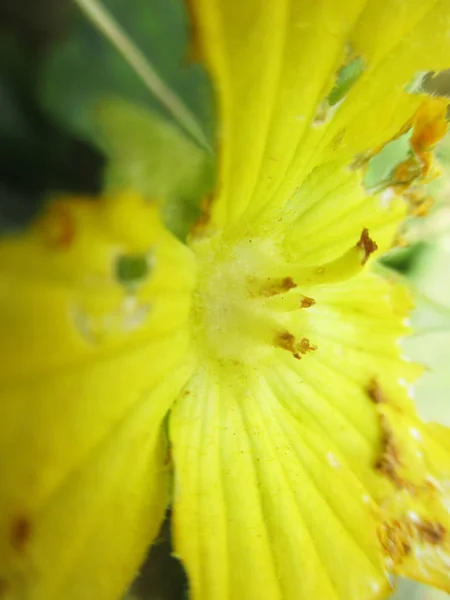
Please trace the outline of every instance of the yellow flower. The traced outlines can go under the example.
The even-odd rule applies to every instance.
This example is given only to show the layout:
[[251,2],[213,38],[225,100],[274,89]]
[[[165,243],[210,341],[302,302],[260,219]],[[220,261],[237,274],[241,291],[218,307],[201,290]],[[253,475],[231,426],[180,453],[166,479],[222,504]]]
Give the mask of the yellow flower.
[[[388,249],[407,208],[401,193],[432,174],[431,149],[443,133],[446,102],[405,91],[416,73],[450,66],[450,1],[334,0],[191,0],[197,47],[210,69],[218,94],[220,170],[215,197],[185,246],[160,225],[157,207],[130,192],[95,202],[69,199],[51,203],[43,216],[22,235],[3,239],[0,245],[0,598],[23,600],[108,600],[121,597],[159,528],[169,501],[173,506],[175,551],[187,569],[193,600],[348,600],[382,598],[390,592],[389,574],[404,574],[450,591],[450,436],[445,428],[420,422],[407,392],[419,369],[402,357],[398,342],[407,333],[408,293],[369,259],[372,252]],[[384,192],[368,195],[363,186],[365,164],[385,143],[412,128],[410,163],[398,167]],[[333,90],[340,69],[356,60],[360,69],[338,101]]]

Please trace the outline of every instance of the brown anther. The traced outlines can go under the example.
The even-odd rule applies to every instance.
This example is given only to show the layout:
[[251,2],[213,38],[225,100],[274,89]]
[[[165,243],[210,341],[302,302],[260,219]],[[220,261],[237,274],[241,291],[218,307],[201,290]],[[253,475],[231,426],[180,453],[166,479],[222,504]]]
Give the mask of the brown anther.
[[364,228],[361,235],[360,239],[356,245],[356,246],[360,248],[364,251],[364,256],[361,262],[363,266],[367,261],[370,255],[378,249],[378,245],[370,238],[369,233],[367,228]]
[[312,298],[306,296],[302,296],[300,304],[301,309],[302,308],[308,308],[315,304],[315,300]]
[[278,334],[275,340],[275,344],[280,347],[288,351],[299,361],[302,357],[300,356],[312,351],[317,349],[317,345],[312,345],[307,338],[302,338],[298,343],[292,334],[286,330]]
[[297,285],[291,277],[287,277],[282,280],[280,287],[280,292],[285,292],[297,287]]
[[374,377],[369,382],[366,390],[369,397],[375,404],[382,404],[386,403],[386,398],[378,382]]
[[277,336],[275,340],[275,344],[280,347],[290,352],[296,359],[300,360],[301,356],[298,353],[295,343],[296,342],[295,338],[291,333],[287,331],[280,332]]
[[426,542],[433,545],[437,545],[443,542],[446,536],[446,530],[442,524],[437,522],[423,521],[417,524],[417,529],[420,537],[422,541]]
[[262,289],[262,295],[267,296],[272,296],[280,294],[285,293],[297,287],[297,285],[294,280],[290,277],[286,277],[280,280],[276,280],[266,285]]
[[309,340],[306,338],[302,338],[296,345],[297,350],[302,354],[306,354],[308,352],[314,351],[318,348],[316,347],[318,346],[310,344]]

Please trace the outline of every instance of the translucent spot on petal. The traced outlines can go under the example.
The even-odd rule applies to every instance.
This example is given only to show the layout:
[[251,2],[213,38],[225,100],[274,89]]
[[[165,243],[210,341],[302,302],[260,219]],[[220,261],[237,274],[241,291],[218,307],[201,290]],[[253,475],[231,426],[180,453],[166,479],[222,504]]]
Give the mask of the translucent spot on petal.
[[331,467],[334,468],[338,468],[341,466],[340,463],[337,458],[332,452],[328,452],[327,457],[328,462]]
[[420,432],[415,428],[410,428],[410,433],[412,437],[416,440],[420,440],[421,438]]
[[118,309],[99,311],[90,310],[81,303],[75,306],[72,312],[73,322],[77,330],[84,339],[91,344],[100,344],[113,340],[118,337],[136,330],[143,325],[149,314],[150,310],[150,304],[146,303],[140,303],[135,296],[127,296],[122,301]]

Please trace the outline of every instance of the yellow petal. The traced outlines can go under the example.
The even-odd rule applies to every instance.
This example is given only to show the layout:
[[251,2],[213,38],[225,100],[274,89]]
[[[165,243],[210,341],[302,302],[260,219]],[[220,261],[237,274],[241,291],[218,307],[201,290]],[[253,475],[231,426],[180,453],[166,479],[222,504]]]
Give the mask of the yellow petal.
[[[429,151],[445,129],[446,102],[409,94],[406,87],[419,70],[444,68],[450,54],[450,0],[403,3],[349,0],[344,2],[294,0],[270,1],[191,0],[197,41],[216,85],[220,115],[219,147],[221,166],[209,224],[192,233],[191,245],[200,264],[193,316],[197,347],[202,363],[172,411],[170,429],[175,461],[175,547],[187,569],[194,599],[262,598],[286,600],[299,598],[376,599],[388,594],[387,572],[406,573],[445,588],[448,580],[439,551],[412,544],[410,554],[390,539],[397,520],[404,522],[406,507],[414,505],[423,523],[442,518],[446,497],[437,484],[433,503],[425,492],[412,496],[432,476],[442,487],[448,457],[435,451],[428,464],[409,429],[417,420],[407,389],[420,370],[402,358],[398,340],[409,331],[404,322],[410,303],[406,293],[393,282],[361,270],[374,249],[387,250],[408,206],[397,195],[405,189],[394,180],[387,194],[368,195],[364,189],[362,165],[390,140],[413,128],[410,145],[421,179],[429,173]],[[330,94],[337,78],[356,58],[362,69],[340,101],[332,105]],[[397,447],[405,464],[396,465]]]
[[[170,431],[175,467],[175,549],[187,569],[194,599],[246,597],[291,600],[302,598],[369,599],[384,597],[389,591],[388,572],[403,573],[445,588],[449,578],[437,549],[421,555],[419,547],[407,555],[390,542],[395,523],[404,521],[406,506],[420,515],[423,523],[442,521],[446,495],[441,492],[450,466],[446,453],[433,451],[429,464],[419,457],[411,423],[421,428],[407,390],[422,370],[402,357],[399,342],[409,331],[405,319],[412,305],[408,292],[391,278],[362,268],[372,245],[367,234],[349,248],[347,234],[338,231],[341,224],[351,232],[362,217],[376,224],[377,214],[353,209],[364,203],[352,174],[339,179],[312,177],[299,206],[283,214],[270,231],[257,230],[260,237],[252,237],[252,224],[225,230],[223,236],[199,239],[192,245],[199,262],[199,278],[193,313],[193,329],[201,364],[171,412]],[[348,198],[349,208],[323,209],[335,190]],[[431,477],[436,480],[434,503],[426,493],[414,495]],[[297,226],[306,251],[292,251]],[[348,250],[332,262],[317,264],[318,257],[332,257],[347,246]],[[330,252],[326,245],[328,238],[337,245]],[[405,464],[394,464],[399,452]],[[308,255],[308,250],[315,238],[319,240]],[[292,239],[285,236],[292,226]],[[406,489],[397,485],[408,480]]]
[[[192,369],[187,326],[193,270],[190,252],[161,228],[155,207],[132,194],[100,200],[69,199],[51,203],[39,221],[24,233],[0,241],[0,449],[0,583],[15,597],[39,600],[94,598],[118,598],[132,579],[150,541],[157,532],[168,500],[167,448],[162,433],[162,423],[173,400]],[[135,278],[120,273],[123,262],[137,257],[141,262],[141,274]]]
[[[358,240],[362,231],[366,228],[377,245],[380,252],[390,249],[399,224],[404,220],[408,208],[403,200],[394,196],[385,202],[379,194],[368,196],[362,184],[362,173],[345,168],[338,163],[326,163],[315,168],[305,180],[284,208],[275,213],[282,222],[285,246],[291,254],[298,256],[303,263],[317,265],[334,259],[344,253],[351,243]],[[254,228],[262,232],[268,227],[267,215],[254,219]]]
[[200,371],[187,386],[171,417],[170,433],[176,466],[174,498],[174,533],[176,552],[187,568],[193,598],[222,600],[236,598],[283,600],[304,598],[359,599],[379,598],[388,587],[367,491],[345,462],[340,462],[339,453],[333,447],[299,404],[299,418],[294,417],[287,405],[288,397],[295,404],[299,399],[292,396],[289,384],[279,383],[286,397],[280,400],[280,393],[270,376],[236,368],[220,373]]
[[[401,2],[352,0],[338,3],[334,1],[279,0],[239,2],[235,0],[191,0],[198,46],[209,67],[217,89],[220,123],[219,149],[221,160],[217,197],[211,219],[213,226],[237,219],[249,208],[257,215],[262,207],[270,204],[283,205],[291,198],[295,190],[316,166],[332,160],[350,165],[359,153],[373,150],[393,137],[413,115],[421,100],[420,96],[408,94],[405,88],[418,71],[442,69],[449,66],[450,42],[447,34],[450,17],[450,4],[448,0],[405,3]],[[335,106],[321,124],[317,119],[320,108],[334,84],[339,68],[354,57],[361,57],[365,68],[340,104]]]
[[388,559],[388,566],[392,572],[418,580],[450,592],[449,564],[450,560],[450,456],[448,445],[450,429],[437,425],[425,426],[414,415],[382,404],[379,408],[384,430],[381,471],[391,485],[389,491],[383,494],[380,502],[381,512],[380,537]]

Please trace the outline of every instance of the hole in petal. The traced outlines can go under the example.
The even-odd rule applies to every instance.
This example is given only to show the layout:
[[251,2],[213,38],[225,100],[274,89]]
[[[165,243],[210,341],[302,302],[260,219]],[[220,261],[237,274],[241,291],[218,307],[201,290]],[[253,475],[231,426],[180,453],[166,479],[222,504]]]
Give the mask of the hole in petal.
[[[439,174],[439,170],[435,164],[433,154],[436,145],[444,136],[449,128],[446,119],[448,101],[442,98],[426,98],[419,107],[411,121],[407,123],[397,136],[372,154],[360,157],[353,163],[352,168],[365,168],[364,184],[369,193],[377,193],[391,187],[393,191],[404,192],[413,191],[415,196],[418,184],[429,182]],[[422,210],[426,213],[429,207],[425,206],[426,198],[415,198],[412,205],[415,210],[419,204],[419,217]]]
[[360,55],[349,60],[338,70],[335,83],[331,91],[325,99],[319,104],[314,121],[314,125],[319,125],[324,123],[330,119],[340,104],[346,97],[351,89],[363,72],[365,68],[364,60]]
[[414,76],[410,82],[406,85],[405,90],[407,93],[414,94],[424,94],[424,83],[427,77],[429,76],[430,72],[426,71],[418,71]]
[[338,72],[336,82],[327,99],[330,106],[334,106],[345,97],[364,71],[365,67],[364,61],[362,57],[358,56],[343,66]]
[[406,92],[413,94],[430,94],[434,96],[450,98],[450,69],[442,71],[419,71],[416,75],[406,87]]
[[149,254],[126,254],[119,256],[116,261],[115,270],[116,279],[123,285],[127,287],[141,283],[150,274],[152,267],[152,256]]
[[[369,160],[367,164],[367,169],[364,178],[364,184],[367,190],[372,193],[379,191],[393,184],[396,168],[407,160],[412,157],[410,142],[412,135],[412,128],[409,131],[385,145],[382,149]],[[420,175],[420,165],[417,165],[419,170]],[[415,176],[411,171],[410,175]]]

